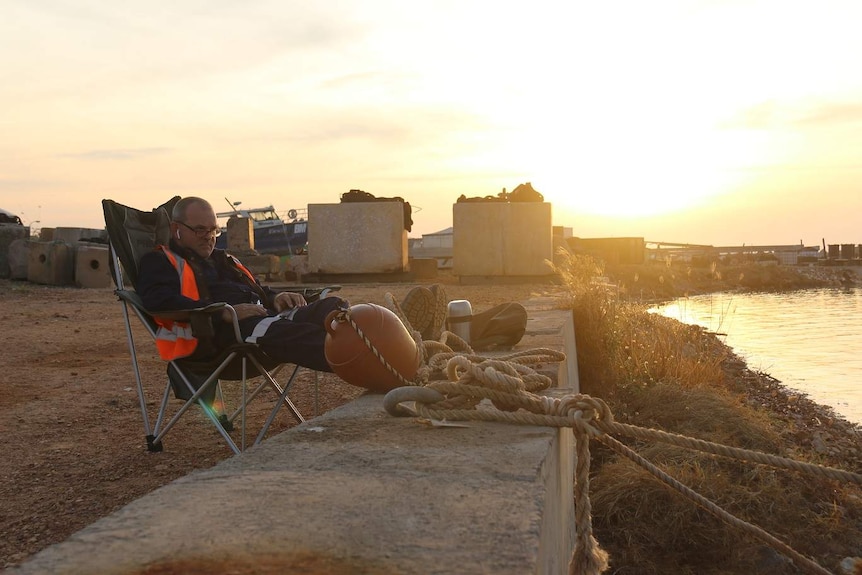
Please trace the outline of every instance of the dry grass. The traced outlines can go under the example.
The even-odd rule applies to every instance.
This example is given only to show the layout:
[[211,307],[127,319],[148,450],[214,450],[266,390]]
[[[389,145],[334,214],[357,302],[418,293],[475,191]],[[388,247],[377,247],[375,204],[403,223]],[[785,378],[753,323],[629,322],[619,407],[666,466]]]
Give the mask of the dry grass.
[[[730,382],[725,367],[730,354],[723,344],[704,330],[647,312],[644,305],[628,301],[626,291],[599,280],[605,274],[601,264],[587,256],[573,255],[566,257],[556,270],[570,290],[575,323],[582,392],[607,400],[618,421],[659,429],[727,445],[776,454],[792,453],[816,462],[817,456],[788,443],[779,424],[766,412],[749,406],[737,382]],[[709,574],[748,573],[795,573],[795,567],[760,541],[724,523],[686,499],[631,462],[599,446],[594,451],[591,497],[597,539],[611,556],[611,573],[686,573]],[[836,571],[843,557],[862,554],[862,490],[832,481],[698,453],[662,444],[637,445],[630,439],[620,438],[664,471],[738,517],[763,528],[827,568]],[[658,268],[671,282],[678,280],[666,269]]]

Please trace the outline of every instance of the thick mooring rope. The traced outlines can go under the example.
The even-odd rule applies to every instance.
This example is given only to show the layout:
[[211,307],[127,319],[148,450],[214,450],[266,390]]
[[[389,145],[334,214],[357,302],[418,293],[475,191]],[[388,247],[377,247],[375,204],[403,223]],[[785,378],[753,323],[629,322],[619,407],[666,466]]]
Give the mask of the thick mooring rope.
[[807,557],[801,554],[763,529],[736,517],[714,503],[678,481],[626,446],[610,436],[604,435],[596,439],[603,444],[641,466],[653,475],[668,484],[690,500],[718,518],[754,536],[791,559],[809,573],[830,575],[829,571]]
[[[597,574],[607,569],[607,557],[592,537],[591,510],[589,498],[589,439],[593,438],[635,462],[704,509],[730,524],[739,527],[787,556],[806,572],[818,574],[830,573],[822,567],[763,530],[737,518],[673,478],[609,435],[613,433],[662,442],[714,454],[823,476],[862,485],[862,474],[805,463],[767,454],[722,445],[670,433],[615,422],[607,404],[600,399],[581,394],[574,394],[559,398],[541,396],[534,393],[550,386],[550,379],[532,370],[527,364],[562,361],[565,355],[552,350],[539,349],[515,354],[509,358],[490,358],[452,354],[431,357],[428,364],[446,375],[447,380],[430,380],[423,387],[399,388],[387,394],[383,405],[392,415],[417,415],[432,421],[486,421],[572,428],[576,440],[577,466],[575,477],[575,496],[576,546],[569,568],[571,574]],[[401,404],[413,401],[415,411]],[[480,402],[490,400],[491,406]]]
[[[576,535],[575,548],[569,566],[569,575],[592,575],[601,573],[608,568],[608,556],[592,535],[591,506],[589,497],[590,439],[594,439],[636,463],[705,510],[761,540],[789,558],[808,573],[829,575],[827,570],[763,530],[734,516],[670,476],[617,440],[610,437],[610,433],[663,442],[712,454],[814,474],[862,485],[862,474],[811,464],[749,450],[726,446],[671,433],[615,422],[607,404],[600,399],[581,394],[574,394],[559,398],[541,396],[536,393],[550,387],[552,379],[536,372],[530,365],[564,361],[565,354],[552,349],[539,348],[491,358],[475,354],[469,344],[452,332],[443,331],[439,341],[423,341],[419,332],[413,329],[394,297],[388,292],[385,296],[386,306],[405,324],[421,353],[421,365],[413,380],[407,380],[383,357],[346,310],[336,316],[337,321],[348,322],[369,350],[405,386],[390,391],[384,399],[384,406],[390,414],[398,416],[419,416],[432,421],[465,421],[472,420],[571,428],[576,441],[577,459],[574,490]],[[414,402],[415,411],[402,404]],[[431,379],[436,374],[444,375],[446,379]],[[487,398],[491,407],[480,403]]]

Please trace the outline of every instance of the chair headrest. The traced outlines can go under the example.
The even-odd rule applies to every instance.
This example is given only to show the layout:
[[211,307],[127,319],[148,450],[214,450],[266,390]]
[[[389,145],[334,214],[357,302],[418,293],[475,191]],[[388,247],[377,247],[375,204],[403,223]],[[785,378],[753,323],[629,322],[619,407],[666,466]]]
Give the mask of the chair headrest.
[[153,250],[156,245],[168,243],[170,234],[170,213],[174,205],[181,197],[175,197],[150,211],[142,211],[105,198],[102,202],[108,239],[118,258],[125,274],[132,286],[136,285],[140,259],[146,253]]

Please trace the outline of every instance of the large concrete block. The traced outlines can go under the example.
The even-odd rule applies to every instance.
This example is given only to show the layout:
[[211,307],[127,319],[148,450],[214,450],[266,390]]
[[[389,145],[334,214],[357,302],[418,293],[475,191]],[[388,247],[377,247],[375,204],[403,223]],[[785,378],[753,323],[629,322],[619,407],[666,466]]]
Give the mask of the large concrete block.
[[278,256],[270,254],[263,254],[261,255],[246,255],[242,256],[241,260],[244,266],[256,276],[265,276],[266,279],[270,279],[271,276],[277,276],[281,274],[281,260]]
[[29,236],[30,227],[13,224],[5,224],[0,224],[0,278],[9,278],[11,274],[10,264],[8,258],[8,254],[11,244],[17,240],[26,240]]
[[255,249],[253,223],[252,218],[246,218],[234,216],[229,218],[227,225],[227,250],[232,253],[244,253]]
[[9,278],[15,280],[27,280],[28,276],[29,258],[29,245],[30,241],[26,239],[17,239],[10,244],[7,252],[9,269]]
[[53,232],[53,241],[63,241],[71,245],[81,241],[99,241],[108,239],[104,229],[94,229],[70,227],[56,227]]
[[417,279],[431,279],[437,277],[438,273],[438,269],[437,260],[433,258],[410,258],[409,261],[410,270]]
[[381,201],[332,204],[312,204],[308,205],[309,221],[309,242],[308,264],[309,272],[325,274],[398,273],[409,271],[407,232],[404,227],[404,204],[396,201]]
[[78,242],[75,253],[75,285],[84,288],[105,288],[113,285],[110,274],[108,246],[89,244]]
[[551,223],[551,204],[544,202],[461,202],[453,205],[453,274],[460,276],[547,276],[554,273],[545,261],[553,260],[553,229]]
[[53,285],[72,285],[74,281],[74,248],[64,241],[40,242],[30,241],[29,246],[28,271],[28,281],[35,283]]

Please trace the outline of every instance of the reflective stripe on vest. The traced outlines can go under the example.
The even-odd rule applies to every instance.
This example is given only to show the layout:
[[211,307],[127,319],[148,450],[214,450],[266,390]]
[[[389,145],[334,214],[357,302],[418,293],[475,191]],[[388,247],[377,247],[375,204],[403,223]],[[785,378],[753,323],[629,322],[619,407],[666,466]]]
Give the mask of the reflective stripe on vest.
[[[197,338],[193,337],[191,323],[157,318],[153,318],[159,327],[156,333],[156,345],[162,360],[173,360],[191,355],[197,347]],[[179,278],[181,295],[196,300],[200,299],[195,276],[191,267],[184,259],[173,252],[165,246],[158,246],[163,252],[177,271]]]

